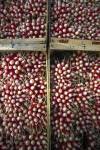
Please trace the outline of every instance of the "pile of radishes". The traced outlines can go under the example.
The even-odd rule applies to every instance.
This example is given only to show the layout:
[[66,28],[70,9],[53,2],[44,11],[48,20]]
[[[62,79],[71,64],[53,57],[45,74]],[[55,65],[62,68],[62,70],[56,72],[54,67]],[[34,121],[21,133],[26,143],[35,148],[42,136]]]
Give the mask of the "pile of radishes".
[[44,54],[40,52],[31,52],[27,53],[15,53],[1,54],[0,59],[0,150],[47,150],[47,121],[46,100],[46,79],[45,75],[46,61],[45,54]]
[[46,19],[46,0],[4,0],[6,1],[1,0],[0,3],[0,38],[36,38],[40,38],[45,36]]
[[52,63],[51,70],[51,80],[52,94],[51,103],[52,101],[51,108],[51,115],[52,137],[52,148],[56,150],[99,150],[100,148],[100,57],[97,55],[93,55],[83,52],[78,52],[71,55],[68,54],[68,53],[61,57],[60,58],[54,57],[54,62]]
[[100,15],[99,1],[95,2],[91,0],[88,0],[84,2],[81,0],[75,0],[71,1],[65,0],[54,0],[52,1],[51,14],[51,33],[52,37],[65,38],[70,38],[75,39],[73,38],[82,39],[96,39],[94,40],[100,39],[100,20],[99,13]]

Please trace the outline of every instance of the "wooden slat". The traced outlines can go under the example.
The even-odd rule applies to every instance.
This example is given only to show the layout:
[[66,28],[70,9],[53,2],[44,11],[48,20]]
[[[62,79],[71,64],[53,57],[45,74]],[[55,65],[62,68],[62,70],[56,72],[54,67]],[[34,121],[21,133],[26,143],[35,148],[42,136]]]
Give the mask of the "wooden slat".
[[34,51],[46,51],[46,42],[44,38],[38,38],[34,39],[10,39],[12,40],[6,39],[0,39],[0,51],[18,51],[22,50],[29,51],[27,50]]
[[0,44],[3,43],[1,44],[14,43],[29,43],[27,44],[32,43],[41,43],[41,44],[45,42],[45,38],[37,38],[31,39],[33,38],[24,39],[18,38],[20,39],[0,39]]
[[46,66],[47,80],[47,123],[48,121],[47,130],[47,135],[48,145],[48,149],[46,150],[51,150],[51,122],[50,117],[51,113],[50,102],[50,51],[47,52],[46,62]]
[[51,40],[50,49],[53,50],[77,50],[92,51],[100,51],[100,41],[98,40],[92,40],[94,41],[90,40],[78,40],[74,39],[76,40],[72,39],[68,39],[64,38],[66,39],[62,38],[58,39],[59,38],[52,38]]
[[46,35],[46,50],[47,54],[45,55],[47,55],[46,60],[46,66],[47,80],[47,119],[48,123],[47,128],[47,136],[48,146],[47,150],[51,150],[51,122],[50,117],[51,113],[49,112],[51,112],[50,103],[50,52],[49,48],[50,44],[50,14],[51,4],[51,0],[47,0],[47,19],[46,17],[47,21],[46,19],[47,26]]
[[21,44],[22,43],[29,44],[33,43],[31,44],[43,44],[45,42],[45,38],[37,38],[31,39],[33,38],[29,38],[27,39],[13,39],[12,42],[16,44],[16,43],[20,43]]
[[46,49],[45,45],[41,44],[42,45],[37,44],[39,45],[28,45],[30,46],[22,45],[17,45],[16,43],[16,45],[12,47],[11,45],[7,45],[6,47],[6,45],[2,47],[0,47],[0,51],[2,52],[3,51],[46,51]]

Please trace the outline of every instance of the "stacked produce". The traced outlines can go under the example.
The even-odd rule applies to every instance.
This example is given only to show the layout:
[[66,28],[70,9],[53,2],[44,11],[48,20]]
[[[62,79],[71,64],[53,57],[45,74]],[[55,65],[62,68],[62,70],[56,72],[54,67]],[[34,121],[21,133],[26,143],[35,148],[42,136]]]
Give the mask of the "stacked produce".
[[2,55],[1,54],[0,61],[0,150],[46,150],[47,148],[47,121],[46,100],[46,92],[45,67],[46,69],[45,59],[46,59],[44,54],[39,52],[30,52],[28,53],[10,53]]
[[52,1],[51,14],[51,27],[52,37],[65,38],[69,38],[76,39],[74,38],[81,39],[96,39],[94,40],[100,39],[100,16],[99,18],[100,10],[100,5],[98,0],[94,2],[93,0],[85,0],[87,1],[81,0],[71,0],[73,1],[65,0],[54,0]]
[[51,82],[52,94],[51,103],[52,101],[51,110],[51,115],[52,137],[52,149],[59,150],[99,150],[100,148],[100,57],[96,54],[94,55],[83,52],[78,52],[71,55],[67,54],[68,56],[66,57],[58,53],[59,58],[55,57],[54,58],[54,62],[52,62],[51,71]]
[[0,38],[40,38],[45,36],[45,32],[46,16],[46,0],[1,0],[0,3]]

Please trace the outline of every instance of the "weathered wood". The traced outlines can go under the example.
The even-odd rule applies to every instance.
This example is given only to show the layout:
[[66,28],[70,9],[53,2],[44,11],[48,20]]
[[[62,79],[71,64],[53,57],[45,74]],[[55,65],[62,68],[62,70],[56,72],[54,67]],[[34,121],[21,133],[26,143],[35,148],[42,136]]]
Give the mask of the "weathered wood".
[[51,122],[50,117],[51,113],[50,102],[50,51],[48,51],[46,57],[47,55],[46,60],[46,67],[47,81],[47,123],[48,121],[47,130],[47,134],[48,146],[48,150],[51,150]]
[[33,51],[46,51],[46,42],[44,38],[38,38],[34,39],[10,39],[12,40],[8,39],[0,39],[0,51],[19,51],[21,50],[30,51],[28,50]]
[[74,39],[76,40],[72,39],[60,38],[52,38],[51,40],[50,49],[53,50],[77,50],[92,51],[100,51],[100,41],[98,40],[78,40]]

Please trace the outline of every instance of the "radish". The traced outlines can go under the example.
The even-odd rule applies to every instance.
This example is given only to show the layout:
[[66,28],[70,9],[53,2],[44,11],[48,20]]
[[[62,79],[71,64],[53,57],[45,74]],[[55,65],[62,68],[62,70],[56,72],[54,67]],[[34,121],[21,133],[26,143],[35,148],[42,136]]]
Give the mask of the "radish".
[[[0,57],[0,69],[1,73],[0,78],[0,118],[1,124],[0,129],[1,127],[0,137],[2,137],[1,141],[0,142],[0,148],[3,149],[6,144],[6,149],[12,148],[17,149],[30,149],[30,150],[34,147],[39,150],[43,150],[47,149],[47,120],[46,101],[45,103],[46,95],[46,81],[44,75],[45,73],[46,59],[44,54],[39,52],[30,52],[25,54],[21,53],[12,53],[6,54]],[[39,69],[35,71],[35,68],[39,68]]]
[[36,0],[26,1],[22,0],[22,1],[17,0],[12,0],[10,1],[0,2],[0,18],[1,22],[0,25],[1,35],[0,33],[0,38],[5,38],[9,39],[13,38],[37,38],[44,37],[45,35],[45,25],[46,27],[45,15],[47,11],[46,8],[46,1],[40,1]]
[[96,2],[91,1],[87,1],[87,3],[83,2],[85,1],[80,1],[74,0],[70,3],[71,2],[62,0],[52,2],[51,13],[51,20],[52,24],[51,25],[51,29],[52,37],[64,38],[81,39],[87,39],[91,40],[92,39],[96,40],[99,39],[100,41],[100,36],[99,21],[99,15],[100,11],[98,6],[99,6],[99,2],[97,6],[96,3]]
[[[99,85],[100,87],[99,80],[99,73],[100,67],[99,65],[100,57],[83,52],[77,52],[72,54],[69,58],[59,59],[54,56],[54,60],[55,60],[51,67],[51,84],[52,90],[51,88],[52,93],[51,102],[51,117],[52,137],[52,141],[53,149],[57,150],[62,149],[60,150],[71,149],[69,150],[76,149],[95,149],[98,143],[100,149],[100,144],[98,138],[99,135],[100,137],[99,129],[100,131],[100,122],[99,118],[100,112],[100,105],[99,100],[100,100],[99,96],[100,94]],[[84,142],[86,143],[84,146]],[[63,63],[63,68],[62,66]]]

